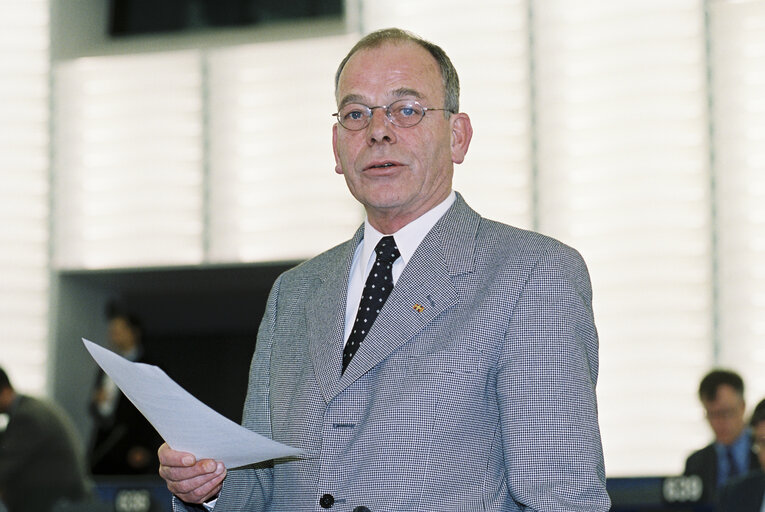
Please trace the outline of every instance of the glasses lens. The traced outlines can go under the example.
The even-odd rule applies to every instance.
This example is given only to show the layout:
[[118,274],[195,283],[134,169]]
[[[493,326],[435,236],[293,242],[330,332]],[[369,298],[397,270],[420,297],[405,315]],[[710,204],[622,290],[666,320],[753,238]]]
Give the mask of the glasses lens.
[[391,104],[388,108],[391,121],[395,124],[402,127],[410,127],[419,123],[423,118],[425,111],[423,107],[418,102],[410,100],[400,100]]
[[367,106],[360,104],[348,104],[341,109],[338,113],[338,120],[342,126],[350,130],[360,130],[367,126],[372,111]]

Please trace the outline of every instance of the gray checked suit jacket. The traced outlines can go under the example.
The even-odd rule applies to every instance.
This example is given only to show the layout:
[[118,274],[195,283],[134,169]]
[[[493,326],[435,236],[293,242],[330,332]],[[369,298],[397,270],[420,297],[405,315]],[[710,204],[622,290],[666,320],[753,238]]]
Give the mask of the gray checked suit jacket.
[[598,366],[598,342],[591,305],[591,285],[585,265],[578,252],[550,238],[481,218],[458,194],[455,203],[433,228],[404,269],[381,312],[345,373],[341,374],[346,290],[353,254],[364,233],[361,228],[352,239],[284,273],[274,284],[258,334],[243,422],[249,429],[306,451],[307,457],[230,471],[214,511],[428,511],[605,511],[609,509],[595,393]]

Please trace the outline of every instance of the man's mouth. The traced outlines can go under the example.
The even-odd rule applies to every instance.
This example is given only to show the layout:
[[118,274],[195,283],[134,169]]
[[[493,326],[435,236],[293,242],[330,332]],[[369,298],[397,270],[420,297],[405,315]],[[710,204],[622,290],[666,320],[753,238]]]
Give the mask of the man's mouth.
[[375,163],[370,165],[365,169],[383,169],[391,167],[393,167],[400,164],[393,162],[382,162],[380,163]]

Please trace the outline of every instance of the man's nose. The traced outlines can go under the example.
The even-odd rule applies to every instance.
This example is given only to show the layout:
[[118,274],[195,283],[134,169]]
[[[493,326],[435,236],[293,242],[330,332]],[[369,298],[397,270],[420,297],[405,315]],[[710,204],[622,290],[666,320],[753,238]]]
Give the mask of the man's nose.
[[395,135],[393,131],[393,126],[390,120],[388,119],[386,109],[382,108],[375,108],[371,110],[371,115],[367,129],[368,136],[367,139],[369,144],[373,144],[384,141],[393,142],[395,141]]

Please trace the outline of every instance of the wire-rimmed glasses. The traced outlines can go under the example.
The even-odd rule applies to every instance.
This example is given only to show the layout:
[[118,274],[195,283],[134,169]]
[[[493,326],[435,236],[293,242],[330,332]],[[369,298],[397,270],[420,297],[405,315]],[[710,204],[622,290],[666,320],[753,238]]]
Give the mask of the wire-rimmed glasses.
[[421,122],[427,111],[444,111],[455,112],[444,108],[430,108],[422,106],[419,102],[414,100],[402,99],[388,105],[376,106],[371,107],[360,103],[350,103],[343,106],[338,113],[331,114],[337,118],[340,125],[349,130],[356,131],[366,128],[370,123],[374,109],[384,109],[386,117],[391,123],[397,126],[406,128],[414,126]]

